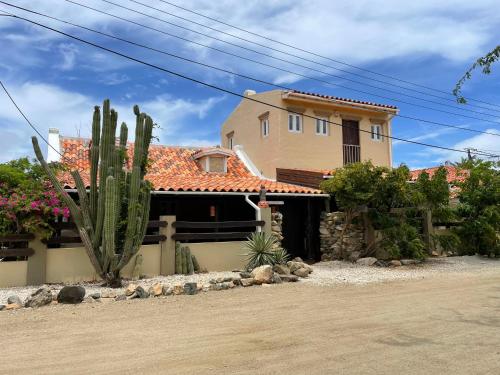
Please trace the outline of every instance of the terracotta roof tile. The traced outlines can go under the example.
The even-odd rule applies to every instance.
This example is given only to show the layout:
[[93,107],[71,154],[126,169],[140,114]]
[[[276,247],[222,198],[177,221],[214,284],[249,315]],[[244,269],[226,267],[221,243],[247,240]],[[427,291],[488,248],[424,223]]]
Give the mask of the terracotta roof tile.
[[293,90],[292,93],[294,93],[318,97],[326,99],[341,101],[349,103],[358,104],[368,105],[373,106],[390,109],[396,110],[399,108],[398,107],[391,105],[377,103],[352,99],[339,97],[336,96],[326,95],[315,93]]
[[[227,173],[205,172],[192,156],[196,153],[210,148],[204,148],[151,145],[149,152],[151,162],[146,179],[152,183],[156,191],[188,191],[211,192],[259,192],[262,185],[271,193],[295,193],[320,194],[321,190],[263,179],[253,175],[245,166],[235,153],[227,149],[221,149],[230,154],[227,161]],[[90,140],[81,138],[61,138],[61,149],[66,165],[69,169],[78,169],[85,184],[89,186],[89,150]],[[59,175],[60,182],[66,187],[74,188],[75,184],[69,172],[64,172]],[[129,164],[131,163],[133,151],[133,143],[128,146]]]
[[[450,184],[456,181],[464,181],[467,176],[468,171],[459,169],[456,167],[448,165],[444,166],[447,172],[447,180]],[[424,172],[428,173],[431,178],[440,167],[438,166],[436,167],[432,167],[424,169],[412,170],[410,174],[411,181],[416,181],[420,174]]]

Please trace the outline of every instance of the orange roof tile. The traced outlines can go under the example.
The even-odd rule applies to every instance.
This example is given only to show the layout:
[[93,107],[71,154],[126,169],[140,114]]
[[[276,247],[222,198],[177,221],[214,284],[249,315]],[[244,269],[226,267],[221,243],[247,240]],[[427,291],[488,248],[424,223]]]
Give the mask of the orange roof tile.
[[336,96],[326,95],[315,93],[314,93],[295,90],[289,92],[299,94],[317,97],[325,99],[340,101],[348,103],[357,104],[367,105],[379,107],[393,110],[397,110],[399,108],[398,107],[391,105],[375,103],[374,102],[362,101],[353,99],[338,97]]
[[[149,151],[149,157],[151,162],[146,179],[152,183],[156,191],[224,192],[242,192],[257,193],[263,185],[269,193],[279,193],[321,194],[321,190],[263,179],[253,175],[232,150],[221,149],[230,154],[227,160],[227,173],[205,172],[192,156],[197,153],[211,148],[203,148],[151,145]],[[90,140],[81,138],[65,138],[61,137],[61,148],[64,164],[70,169],[78,169],[85,184],[89,186],[89,150]],[[75,184],[69,172],[64,172],[59,175],[60,182],[67,188],[75,188]],[[131,163],[133,151],[133,143],[128,146],[129,164]]]
[[[467,176],[468,172],[465,170],[460,169],[456,167],[448,165],[444,166],[447,172],[447,180],[450,184],[456,181],[464,181]],[[439,166],[434,167],[423,169],[414,170],[410,171],[410,177],[411,181],[416,181],[420,174],[424,172],[428,173],[431,178],[436,171],[441,167]]]

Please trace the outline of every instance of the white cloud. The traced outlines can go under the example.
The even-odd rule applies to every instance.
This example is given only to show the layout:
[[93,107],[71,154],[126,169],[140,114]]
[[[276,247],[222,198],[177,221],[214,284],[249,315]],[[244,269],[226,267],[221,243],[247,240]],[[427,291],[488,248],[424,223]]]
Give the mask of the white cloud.
[[76,57],[78,53],[78,48],[74,44],[70,43],[61,43],[59,46],[59,51],[62,57],[62,61],[61,61],[56,65],[59,69],[67,71],[74,69]]
[[[91,132],[91,122],[93,106],[101,104],[101,99],[97,99],[77,93],[65,90],[57,86],[33,82],[29,82],[19,85],[12,82],[5,82],[6,87],[26,115],[39,130],[42,135],[46,136],[50,127],[58,128],[62,135],[89,137]],[[175,99],[167,95],[163,95],[144,102],[139,102],[141,111],[148,113],[161,128],[156,134],[163,143],[167,140],[170,145],[180,141],[187,143],[197,131],[186,126],[192,119],[203,120],[207,114],[224,97],[212,97],[202,100],[193,100]],[[2,132],[0,139],[0,162],[32,154],[30,136],[36,134],[29,127],[6,96],[0,94],[0,128]],[[125,121],[132,129],[136,121],[132,111],[133,102],[114,102],[112,97],[112,107],[119,112],[119,122]],[[128,136],[133,138],[133,132]]]

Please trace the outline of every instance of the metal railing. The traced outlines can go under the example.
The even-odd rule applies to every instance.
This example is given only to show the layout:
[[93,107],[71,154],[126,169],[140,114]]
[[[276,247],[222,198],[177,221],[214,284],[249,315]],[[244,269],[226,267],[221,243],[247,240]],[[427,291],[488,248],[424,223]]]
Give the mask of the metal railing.
[[344,144],[343,147],[343,164],[345,165],[353,163],[360,162],[360,146],[358,145],[354,145]]

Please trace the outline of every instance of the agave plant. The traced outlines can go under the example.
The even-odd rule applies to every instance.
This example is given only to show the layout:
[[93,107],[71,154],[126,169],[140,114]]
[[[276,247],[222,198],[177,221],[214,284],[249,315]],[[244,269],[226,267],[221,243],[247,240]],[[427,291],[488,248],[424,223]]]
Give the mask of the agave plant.
[[246,268],[251,269],[264,265],[271,265],[285,263],[288,258],[288,254],[284,249],[280,248],[278,239],[273,235],[268,235],[263,232],[253,232],[244,244],[244,249],[247,250],[246,256],[248,262]]

